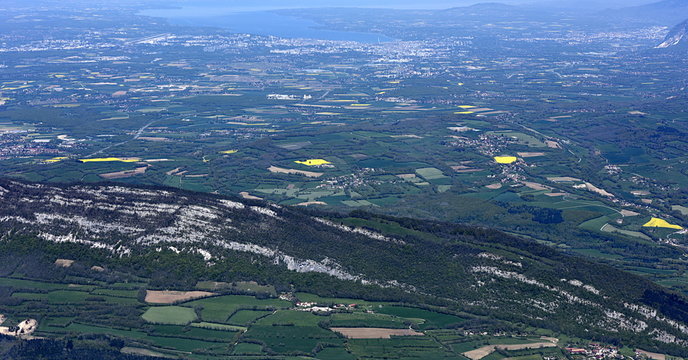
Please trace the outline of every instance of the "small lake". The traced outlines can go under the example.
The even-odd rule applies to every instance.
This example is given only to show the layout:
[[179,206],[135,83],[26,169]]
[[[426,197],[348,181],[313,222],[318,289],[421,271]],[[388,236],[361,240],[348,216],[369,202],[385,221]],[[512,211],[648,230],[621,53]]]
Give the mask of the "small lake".
[[286,38],[302,38],[323,40],[352,41],[367,43],[387,42],[395,40],[380,34],[328,30],[321,27],[323,26],[311,20],[289,16],[284,16],[273,12],[255,9],[245,9],[233,7],[197,6],[189,6],[173,9],[152,9],[141,11],[139,15],[163,18],[167,19],[171,24],[191,26],[206,26],[224,28],[236,33],[244,33],[268,36],[274,36]]

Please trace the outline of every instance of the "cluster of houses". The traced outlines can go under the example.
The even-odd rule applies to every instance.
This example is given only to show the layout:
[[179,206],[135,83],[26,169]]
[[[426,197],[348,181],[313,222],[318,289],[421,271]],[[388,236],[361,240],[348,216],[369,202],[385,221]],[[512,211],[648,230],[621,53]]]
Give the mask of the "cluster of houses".
[[313,302],[297,302],[296,304],[297,310],[321,314],[328,314],[333,312],[350,311],[356,308],[358,304],[338,304],[331,306],[318,306],[318,304]]
[[[15,326],[5,327],[0,326],[0,334],[7,336],[17,337],[29,339],[31,338],[31,336],[36,329],[38,324],[37,320],[33,319],[26,319]],[[0,324],[4,323],[7,318],[0,314]]]
[[587,359],[623,359],[626,357],[619,353],[619,349],[617,347],[604,345],[595,343],[592,343],[585,347],[566,347],[565,349],[569,354],[574,355],[578,355],[583,356]]

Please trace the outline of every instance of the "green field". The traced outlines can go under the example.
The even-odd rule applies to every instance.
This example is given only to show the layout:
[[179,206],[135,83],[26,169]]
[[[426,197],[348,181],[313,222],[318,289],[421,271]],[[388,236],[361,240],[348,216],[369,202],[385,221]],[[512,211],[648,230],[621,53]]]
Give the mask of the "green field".
[[252,296],[234,295],[222,296],[188,302],[183,305],[189,307],[200,306],[204,307],[201,313],[202,320],[209,322],[226,323],[230,317],[236,312],[242,309],[275,309],[291,307],[291,303],[285,301],[272,299],[260,300]]
[[429,181],[434,180],[446,178],[446,177],[442,172],[441,170],[434,168],[422,168],[420,169],[416,169],[416,173],[420,176]]
[[442,328],[448,326],[448,325],[459,324],[466,320],[454,315],[444,314],[437,312],[417,308],[413,308],[396,306],[384,306],[374,311],[383,314],[392,315],[398,317],[417,321],[421,329],[434,328]]
[[185,325],[197,319],[196,313],[191,308],[176,306],[162,306],[158,307],[150,307],[141,317],[148,322],[159,324],[174,324]]
[[267,316],[273,312],[267,311],[245,310],[240,310],[236,312],[229,318],[228,323],[239,325],[246,325],[253,322],[258,319],[262,317]]
[[250,343],[238,343],[234,348],[232,354],[237,355],[245,355],[262,354],[263,352],[263,348],[261,345]]
[[408,319],[395,317],[383,314],[373,314],[358,312],[354,313],[334,314],[330,317],[330,327],[369,327],[392,328],[408,328],[408,323],[419,323],[420,321],[413,319]]
[[323,360],[354,360],[357,358],[345,349],[337,347],[328,347],[316,353],[316,359]]
[[195,322],[190,324],[190,326],[215,330],[235,332],[238,331],[245,331],[246,329],[245,327],[239,326],[230,325],[213,323],[205,322]]

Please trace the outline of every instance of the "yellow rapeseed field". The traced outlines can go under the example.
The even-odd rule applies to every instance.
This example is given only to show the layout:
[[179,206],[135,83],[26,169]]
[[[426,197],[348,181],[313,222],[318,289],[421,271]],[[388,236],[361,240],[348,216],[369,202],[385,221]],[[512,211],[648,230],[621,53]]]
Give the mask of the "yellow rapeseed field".
[[64,160],[68,158],[69,157],[56,157],[51,159],[45,160],[43,161],[46,163],[56,163]]
[[650,221],[643,225],[643,227],[665,228],[680,230],[684,229],[681,226],[668,223],[667,221],[662,219],[656,218],[652,218]]
[[120,158],[111,157],[107,158],[102,158],[82,159],[78,160],[83,163],[96,162],[122,162],[129,163],[138,162],[142,159],[138,158]]
[[494,157],[494,159],[497,163],[502,164],[511,164],[517,161],[518,159],[517,157],[511,156],[498,156]]
[[323,159],[307,159],[309,160],[301,161],[295,161],[295,163],[301,164],[309,166],[313,166],[326,165],[331,164],[330,162]]

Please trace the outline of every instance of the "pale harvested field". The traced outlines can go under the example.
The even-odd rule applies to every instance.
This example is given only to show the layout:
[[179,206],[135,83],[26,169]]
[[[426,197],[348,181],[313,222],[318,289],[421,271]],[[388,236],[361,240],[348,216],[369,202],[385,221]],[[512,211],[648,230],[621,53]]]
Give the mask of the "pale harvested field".
[[422,139],[423,137],[413,134],[409,134],[407,135],[394,135],[390,137],[395,138],[409,138],[418,139]]
[[468,166],[464,165],[456,165],[451,167],[455,172],[460,173],[469,173],[483,171],[483,169],[477,168],[472,168]]
[[527,181],[522,183],[529,188],[537,191],[548,190],[552,189],[551,188],[547,186],[538,183],[532,182],[527,182]]
[[561,145],[558,142],[554,141],[548,140],[544,143],[550,148],[557,149],[561,149]]
[[347,328],[336,327],[331,329],[331,330],[339,333],[350,339],[388,339],[392,336],[421,336],[425,334],[418,332],[411,329],[400,329],[378,328]]
[[637,348],[636,352],[644,355],[650,359],[659,360],[666,360],[666,355],[662,354],[654,353],[638,349]]
[[551,181],[559,183],[560,182],[578,182],[583,180],[577,178],[571,177],[548,177],[547,179]]
[[308,177],[316,178],[321,176],[325,174],[323,173],[305,171],[293,169],[288,169],[272,166],[268,168],[268,170],[273,173],[280,173],[298,175],[302,175]]
[[569,119],[573,117],[569,115],[565,115],[563,116],[554,116],[546,119],[546,121],[555,122],[562,119]]
[[473,360],[478,360],[483,358],[489,355],[498,349],[503,350],[513,350],[536,349],[550,347],[556,347],[556,344],[549,342],[537,342],[539,343],[522,344],[500,345],[490,345],[486,346],[470,351],[463,353],[463,355]]
[[503,185],[500,183],[496,183],[494,184],[486,185],[485,187],[489,189],[495,190],[500,189],[501,189]]
[[633,211],[627,210],[626,211],[625,209],[620,211],[621,215],[625,217],[631,217],[641,215],[638,213]]
[[195,299],[211,296],[215,295],[215,293],[203,291],[158,291],[148,290],[145,299],[146,303],[165,304],[169,304]]
[[614,195],[602,189],[597,187],[594,185],[590,183],[586,182],[585,185],[588,191],[596,193],[602,196],[609,197],[614,197]]
[[546,154],[542,152],[520,152],[516,153],[521,157],[523,158],[527,158],[536,157],[545,156]]
[[178,174],[180,172],[181,168],[177,168],[166,172],[166,175],[170,176],[174,176]]
[[117,172],[101,174],[99,176],[105,179],[111,180],[114,179],[118,179],[127,178],[135,176],[144,174],[146,171],[148,167],[146,166],[144,167],[140,167],[133,170],[129,170]]
[[551,342],[556,344],[559,343],[559,339],[558,338],[543,336],[541,336],[540,339],[543,340]]
[[58,259],[54,262],[56,266],[68,268],[69,267],[75,262],[74,260],[64,259]]
[[252,200],[262,200],[264,199],[256,196],[251,195],[249,192],[240,192],[240,194],[243,199]]
[[170,141],[170,139],[163,137],[138,137],[138,140],[150,141],[155,142],[161,142]]
[[307,202],[303,202],[295,205],[298,206],[302,206],[319,205],[327,205],[327,203],[326,202],[318,201],[311,201]]

